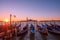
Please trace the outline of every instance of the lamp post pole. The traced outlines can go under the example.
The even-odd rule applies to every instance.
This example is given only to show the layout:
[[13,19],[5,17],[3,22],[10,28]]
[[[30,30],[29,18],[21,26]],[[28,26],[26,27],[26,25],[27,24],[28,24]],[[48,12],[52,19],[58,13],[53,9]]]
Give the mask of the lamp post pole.
[[11,25],[11,21],[12,15],[10,13],[10,27]]
[[[13,33],[12,30],[11,22],[12,18],[12,14],[10,14],[10,21],[11,33]],[[13,34],[12,35],[13,37]]]
[[[16,25],[16,21],[14,20],[15,27],[14,26],[15,32],[15,36],[17,36],[17,30]],[[16,15],[14,15],[14,19],[15,19],[16,19]]]

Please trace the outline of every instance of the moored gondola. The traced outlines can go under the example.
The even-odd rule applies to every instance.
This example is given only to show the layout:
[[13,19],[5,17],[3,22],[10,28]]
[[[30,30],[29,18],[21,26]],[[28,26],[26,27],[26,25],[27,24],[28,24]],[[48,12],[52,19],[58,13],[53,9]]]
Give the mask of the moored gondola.
[[35,28],[33,27],[36,27],[32,24],[31,23],[30,30],[30,40],[35,40]]
[[22,29],[24,30],[20,30],[17,34],[17,36],[21,36],[28,32],[28,24]]
[[56,29],[60,31],[60,25],[54,24],[50,24],[53,25],[55,28]]
[[[60,35],[60,30],[57,29],[56,26],[55,27],[52,23],[51,25],[46,24],[48,31],[53,34],[57,34]],[[52,25],[53,25],[53,26],[52,27]]]
[[60,29],[60,25],[55,24],[56,27]]
[[2,37],[2,40],[4,40],[5,33],[3,27],[3,25],[0,25],[0,40]]
[[31,24],[30,29],[30,34],[35,34],[35,29],[33,24]]
[[37,25],[38,30],[41,34],[46,35],[48,35],[48,30],[46,26],[42,24],[41,25]]

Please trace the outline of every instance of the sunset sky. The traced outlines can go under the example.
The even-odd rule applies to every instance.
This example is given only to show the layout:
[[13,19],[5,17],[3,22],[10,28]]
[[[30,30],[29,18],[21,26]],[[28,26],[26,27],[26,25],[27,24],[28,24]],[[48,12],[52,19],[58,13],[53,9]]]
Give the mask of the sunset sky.
[[0,0],[0,20],[2,20],[6,18],[7,19],[9,19],[9,15],[12,14],[12,15],[16,15],[16,20],[20,20],[24,19],[25,21],[26,17],[33,19],[42,20],[48,20],[55,19],[56,21],[56,19],[60,20],[60,1],[58,0]]

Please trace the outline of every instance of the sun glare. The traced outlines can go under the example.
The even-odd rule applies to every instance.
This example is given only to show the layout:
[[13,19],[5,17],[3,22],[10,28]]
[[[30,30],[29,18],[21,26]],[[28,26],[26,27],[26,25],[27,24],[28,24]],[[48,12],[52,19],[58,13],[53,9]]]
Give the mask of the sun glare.
[[7,19],[3,20],[6,22],[9,22],[9,20]]

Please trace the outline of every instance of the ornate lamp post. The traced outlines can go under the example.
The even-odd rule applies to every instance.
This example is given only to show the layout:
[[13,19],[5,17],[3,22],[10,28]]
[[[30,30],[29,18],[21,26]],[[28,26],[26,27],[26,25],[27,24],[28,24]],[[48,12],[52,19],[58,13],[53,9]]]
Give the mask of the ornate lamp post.
[[[16,33],[16,27],[15,29],[16,25],[15,20],[14,21],[15,25],[14,23],[15,26],[11,26],[12,24],[12,14],[10,14],[10,25],[12,33],[12,36],[16,34],[13,33]],[[13,15],[14,19],[16,18],[15,14],[14,17]]]
[[[16,25],[15,19],[14,21],[15,27],[14,26],[15,32],[16,37],[17,36],[17,32]],[[14,20],[16,17],[14,14]]]

